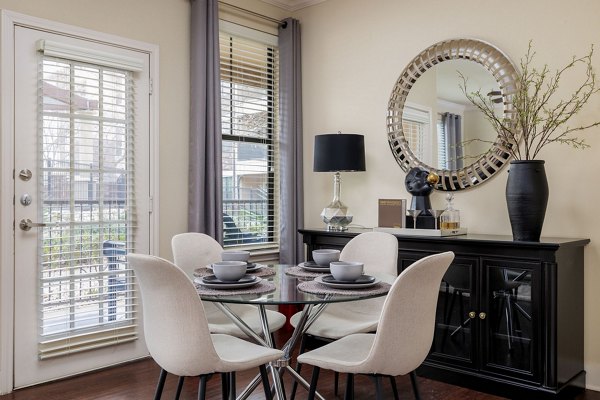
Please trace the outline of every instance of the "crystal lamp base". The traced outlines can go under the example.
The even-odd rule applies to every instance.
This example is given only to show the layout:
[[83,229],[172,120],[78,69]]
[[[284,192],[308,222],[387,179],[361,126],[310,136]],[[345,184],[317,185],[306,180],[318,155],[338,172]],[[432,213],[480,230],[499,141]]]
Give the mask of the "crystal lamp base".
[[321,214],[322,219],[327,225],[327,231],[343,231],[347,230],[347,226],[353,221],[353,217],[348,211],[347,207],[342,204],[339,201],[338,204],[331,204],[324,208]]

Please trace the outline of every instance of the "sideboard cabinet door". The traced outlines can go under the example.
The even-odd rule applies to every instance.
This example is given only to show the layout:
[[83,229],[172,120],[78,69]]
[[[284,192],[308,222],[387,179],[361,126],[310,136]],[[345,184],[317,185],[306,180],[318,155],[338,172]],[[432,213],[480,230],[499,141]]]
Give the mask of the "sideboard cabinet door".
[[[437,305],[434,338],[428,359],[436,362],[454,366],[460,365],[462,368],[477,369],[476,351],[478,343],[479,322],[477,318],[479,306],[476,284],[478,277],[477,258],[457,256],[453,261],[441,282]],[[402,271],[418,259],[435,253],[431,252],[402,252],[400,256],[400,265]]]
[[540,291],[541,286],[540,263],[504,259],[482,258],[481,308],[482,344],[482,370],[519,378],[540,383],[539,359],[540,349],[540,315],[539,306],[541,302]]

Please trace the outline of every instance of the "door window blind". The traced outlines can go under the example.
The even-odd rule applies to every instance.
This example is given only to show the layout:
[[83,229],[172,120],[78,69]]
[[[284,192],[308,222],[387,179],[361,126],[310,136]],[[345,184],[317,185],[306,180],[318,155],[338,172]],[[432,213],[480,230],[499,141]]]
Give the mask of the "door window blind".
[[279,75],[279,60],[277,46],[254,39],[247,38],[220,31],[221,110],[222,117],[223,203],[224,246],[273,247],[278,246],[279,237],[278,218],[279,192],[278,183],[279,159],[278,83]]
[[136,213],[133,187],[134,179],[133,115],[134,89],[131,71],[48,56],[40,54],[39,77],[39,145],[38,168],[40,178],[39,214],[46,226],[40,229],[38,237],[40,314],[39,355],[41,359],[136,340],[136,296],[132,271],[127,266],[125,255],[132,250],[132,234],[136,224]]

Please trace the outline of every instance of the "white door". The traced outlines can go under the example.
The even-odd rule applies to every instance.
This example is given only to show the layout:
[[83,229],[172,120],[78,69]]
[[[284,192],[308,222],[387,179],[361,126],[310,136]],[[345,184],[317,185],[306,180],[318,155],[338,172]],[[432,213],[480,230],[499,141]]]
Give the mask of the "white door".
[[18,388],[144,356],[147,352],[139,324],[141,318],[133,284],[133,277],[124,260],[126,251],[148,252],[150,240],[149,180],[149,54],[84,39],[16,25],[15,30],[14,100],[15,104],[14,154],[15,186],[15,303],[14,386]]

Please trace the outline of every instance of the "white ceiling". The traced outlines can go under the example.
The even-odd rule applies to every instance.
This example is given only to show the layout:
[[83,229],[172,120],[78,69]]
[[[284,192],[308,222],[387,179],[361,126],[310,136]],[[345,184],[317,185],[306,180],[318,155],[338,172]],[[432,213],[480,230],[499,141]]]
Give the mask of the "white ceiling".
[[260,0],[262,1],[278,7],[288,11],[294,11],[326,1],[327,0]]

